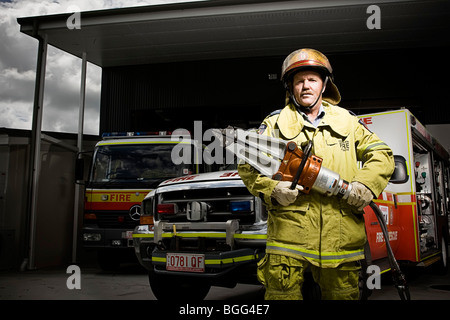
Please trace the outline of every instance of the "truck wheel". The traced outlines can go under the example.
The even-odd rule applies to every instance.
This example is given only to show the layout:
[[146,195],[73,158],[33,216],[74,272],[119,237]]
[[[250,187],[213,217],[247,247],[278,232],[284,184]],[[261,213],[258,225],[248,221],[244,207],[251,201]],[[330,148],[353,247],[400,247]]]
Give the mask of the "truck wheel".
[[211,285],[205,281],[196,277],[175,276],[163,275],[157,275],[153,270],[149,272],[149,282],[153,293],[158,300],[167,300],[176,301],[181,299],[184,300],[190,300],[194,301],[203,300],[207,295],[210,289]]

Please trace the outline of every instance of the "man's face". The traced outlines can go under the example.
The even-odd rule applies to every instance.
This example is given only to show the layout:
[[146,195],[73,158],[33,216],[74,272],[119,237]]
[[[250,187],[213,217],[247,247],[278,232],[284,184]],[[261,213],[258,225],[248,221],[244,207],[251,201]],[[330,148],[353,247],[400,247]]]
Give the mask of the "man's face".
[[[322,93],[322,88],[323,82],[320,74],[314,71],[306,70],[297,72],[293,77],[292,86],[293,93],[298,103],[303,106],[308,107],[314,103]],[[320,106],[321,100],[320,98],[316,106]]]

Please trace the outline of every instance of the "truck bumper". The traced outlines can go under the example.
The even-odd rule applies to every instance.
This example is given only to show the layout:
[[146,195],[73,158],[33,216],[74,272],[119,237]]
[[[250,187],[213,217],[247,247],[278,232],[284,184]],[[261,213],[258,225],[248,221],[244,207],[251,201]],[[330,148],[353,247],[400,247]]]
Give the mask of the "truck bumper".
[[[155,273],[192,275],[198,277],[217,278],[239,267],[250,264],[254,264],[262,258],[265,252],[266,234],[267,229],[265,223],[249,230],[239,226],[238,220],[230,220],[226,222],[192,222],[174,223],[163,221],[156,222],[154,227],[146,226],[137,226],[133,234],[135,252],[139,261],[146,269],[155,271]],[[204,254],[205,269],[202,273],[192,272],[172,271],[166,270],[167,258],[168,253],[179,253]],[[184,241],[189,246],[183,246]]]
[[133,248],[133,237],[132,239],[133,230],[123,229],[105,229],[94,227],[82,227],[82,234],[83,246],[86,248],[100,248],[104,249],[125,248]]

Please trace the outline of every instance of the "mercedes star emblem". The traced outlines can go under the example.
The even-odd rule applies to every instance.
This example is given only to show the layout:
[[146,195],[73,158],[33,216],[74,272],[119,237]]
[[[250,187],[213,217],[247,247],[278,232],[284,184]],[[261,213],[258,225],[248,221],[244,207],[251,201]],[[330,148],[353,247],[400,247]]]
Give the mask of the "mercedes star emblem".
[[140,215],[141,209],[140,205],[135,205],[131,207],[129,211],[129,215],[132,220],[136,221],[140,220]]

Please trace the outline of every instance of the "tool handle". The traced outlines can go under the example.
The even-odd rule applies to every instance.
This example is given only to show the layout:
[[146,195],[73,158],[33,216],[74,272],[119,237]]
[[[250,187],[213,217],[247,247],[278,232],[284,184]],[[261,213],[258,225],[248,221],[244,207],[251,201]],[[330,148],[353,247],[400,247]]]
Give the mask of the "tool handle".
[[295,189],[297,185],[301,174],[310,155],[312,148],[312,141],[309,141],[303,152],[304,153],[303,157],[292,182],[290,189],[293,190]]

